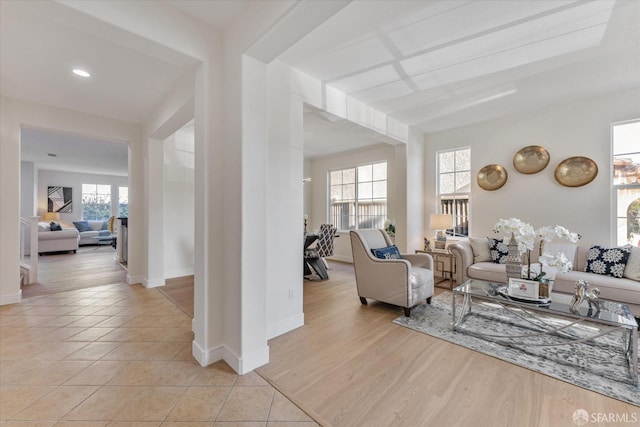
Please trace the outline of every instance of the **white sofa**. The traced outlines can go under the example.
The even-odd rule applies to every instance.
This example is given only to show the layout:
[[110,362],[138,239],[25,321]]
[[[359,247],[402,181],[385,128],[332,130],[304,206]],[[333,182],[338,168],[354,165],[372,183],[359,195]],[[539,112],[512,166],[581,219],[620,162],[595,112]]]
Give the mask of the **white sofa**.
[[51,252],[70,251],[76,252],[79,245],[79,233],[77,229],[73,228],[67,228],[57,231],[51,231],[49,223],[43,222],[38,223],[38,250],[39,254]]
[[91,229],[90,231],[83,231],[79,232],[80,240],[78,245],[94,245],[98,243],[94,238],[99,236],[101,231],[105,234],[109,235],[108,230],[104,230],[103,228],[105,221],[99,220],[88,220],[87,222]]
[[[588,273],[584,271],[589,248],[578,246],[573,263],[574,269],[565,273],[557,272],[553,288],[553,292],[572,294],[577,280],[586,280],[590,286],[600,288],[600,298],[626,303],[635,317],[640,317],[640,281],[625,277],[620,278],[592,273]],[[502,283],[506,283],[506,266],[502,264],[497,264],[490,261],[475,262],[473,249],[469,240],[461,240],[448,246],[448,249],[456,256],[456,280],[459,285],[469,278]],[[635,253],[632,262],[637,262],[637,256],[640,248],[632,248]],[[533,261],[538,261],[535,256]]]

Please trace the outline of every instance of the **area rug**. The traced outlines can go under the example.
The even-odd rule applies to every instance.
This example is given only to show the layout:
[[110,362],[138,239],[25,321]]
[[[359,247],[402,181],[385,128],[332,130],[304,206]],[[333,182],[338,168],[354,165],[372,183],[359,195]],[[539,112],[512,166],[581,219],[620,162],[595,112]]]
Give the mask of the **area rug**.
[[[451,295],[434,297],[430,305],[423,305],[411,310],[411,317],[402,316],[392,321],[397,324],[497,358],[628,403],[640,406],[640,387],[632,385],[627,368],[625,357],[622,353],[621,331],[599,337],[587,343],[575,343],[558,346],[544,346],[561,341],[551,335],[539,335],[532,339],[519,338],[512,340],[505,340],[497,336],[505,335],[516,336],[529,334],[536,328],[523,312],[521,318],[517,312],[509,313],[495,304],[488,303],[474,304],[472,312],[462,325],[466,332],[452,331]],[[564,332],[575,338],[591,337],[598,334],[600,325],[589,322],[576,327],[569,328]],[[544,322],[561,326],[570,322],[566,319],[545,317]],[[496,336],[480,338],[469,334],[476,333],[490,334]]]

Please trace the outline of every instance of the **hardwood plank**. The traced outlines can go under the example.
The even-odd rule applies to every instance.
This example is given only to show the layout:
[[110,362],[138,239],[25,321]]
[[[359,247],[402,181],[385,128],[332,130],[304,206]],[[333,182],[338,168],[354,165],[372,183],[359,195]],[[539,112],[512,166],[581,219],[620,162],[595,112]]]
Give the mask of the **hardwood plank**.
[[[630,414],[640,412],[636,407],[500,360],[391,323],[403,311],[399,308],[371,301],[368,306],[362,306],[358,300],[352,265],[332,262],[331,280],[323,282],[304,282],[305,325],[270,341],[270,363],[256,370],[280,390],[311,413],[317,414],[326,425],[351,426],[484,425],[498,426],[531,425],[575,426],[572,420],[573,411],[583,408],[589,412]],[[437,289],[436,294],[451,294],[447,290]]]
[[29,297],[39,295],[119,283],[126,283],[126,269],[116,261],[114,249],[107,245],[98,247],[90,246],[81,246],[76,253],[69,252],[50,254],[45,254],[39,257],[38,283],[22,286],[23,297]]

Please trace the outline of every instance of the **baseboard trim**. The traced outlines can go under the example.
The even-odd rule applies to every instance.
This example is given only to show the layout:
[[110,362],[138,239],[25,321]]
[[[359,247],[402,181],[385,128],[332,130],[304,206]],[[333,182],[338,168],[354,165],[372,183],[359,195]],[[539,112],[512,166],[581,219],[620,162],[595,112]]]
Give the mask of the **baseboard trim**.
[[198,362],[202,366],[207,366],[218,361],[223,359],[224,346],[217,346],[211,349],[205,350],[194,340],[192,343],[192,355]]
[[146,279],[143,283],[143,285],[147,288],[151,288],[160,287],[165,285],[165,279],[163,278],[158,278],[154,279]]
[[127,284],[131,285],[136,284],[143,284],[145,281],[144,277],[140,276],[128,275],[127,274],[126,279]]
[[20,303],[22,300],[22,291],[20,290],[17,292],[19,293],[1,296],[0,297],[0,306],[5,305]]
[[278,321],[271,323],[267,325],[267,339],[271,339],[295,329],[299,327],[304,326],[304,313],[300,313]]
[[243,375],[252,371],[257,368],[266,364],[269,362],[269,348],[268,345],[244,357],[240,357],[232,351],[228,347],[224,346],[224,353],[223,358],[226,363],[240,375]]
[[193,356],[201,366],[207,366],[223,359],[236,373],[241,375],[245,374],[269,362],[269,347],[267,346],[245,357],[239,357],[230,349],[223,345],[217,346],[213,348],[205,350],[194,340],[192,343],[192,352]]

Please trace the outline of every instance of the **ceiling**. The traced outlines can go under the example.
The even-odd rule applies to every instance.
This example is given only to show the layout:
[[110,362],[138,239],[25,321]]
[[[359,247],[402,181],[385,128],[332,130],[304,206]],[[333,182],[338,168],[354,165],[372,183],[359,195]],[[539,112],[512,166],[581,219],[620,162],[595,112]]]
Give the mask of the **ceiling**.
[[21,160],[35,163],[39,169],[94,174],[128,176],[128,145],[123,142],[112,142],[83,136],[38,129],[23,128],[21,132]]
[[[505,115],[524,112],[640,86],[640,1],[494,1],[490,0],[394,1],[355,0],[284,53],[280,59],[394,118],[428,132],[457,127]],[[182,75],[193,71],[197,60],[79,13],[61,3],[43,0],[1,0],[0,5],[0,93],[5,96],[135,123],[145,120]],[[305,114],[305,154],[310,157],[391,141],[349,123],[308,108]],[[257,0],[164,0],[153,3],[175,14],[186,14],[224,32],[242,11]],[[88,80],[71,75],[71,67],[84,67],[93,74]]]
[[640,86],[640,1],[634,1],[463,1],[354,1],[282,55],[281,59],[289,64],[406,124],[416,126],[426,133],[465,125],[505,115],[524,112]]

